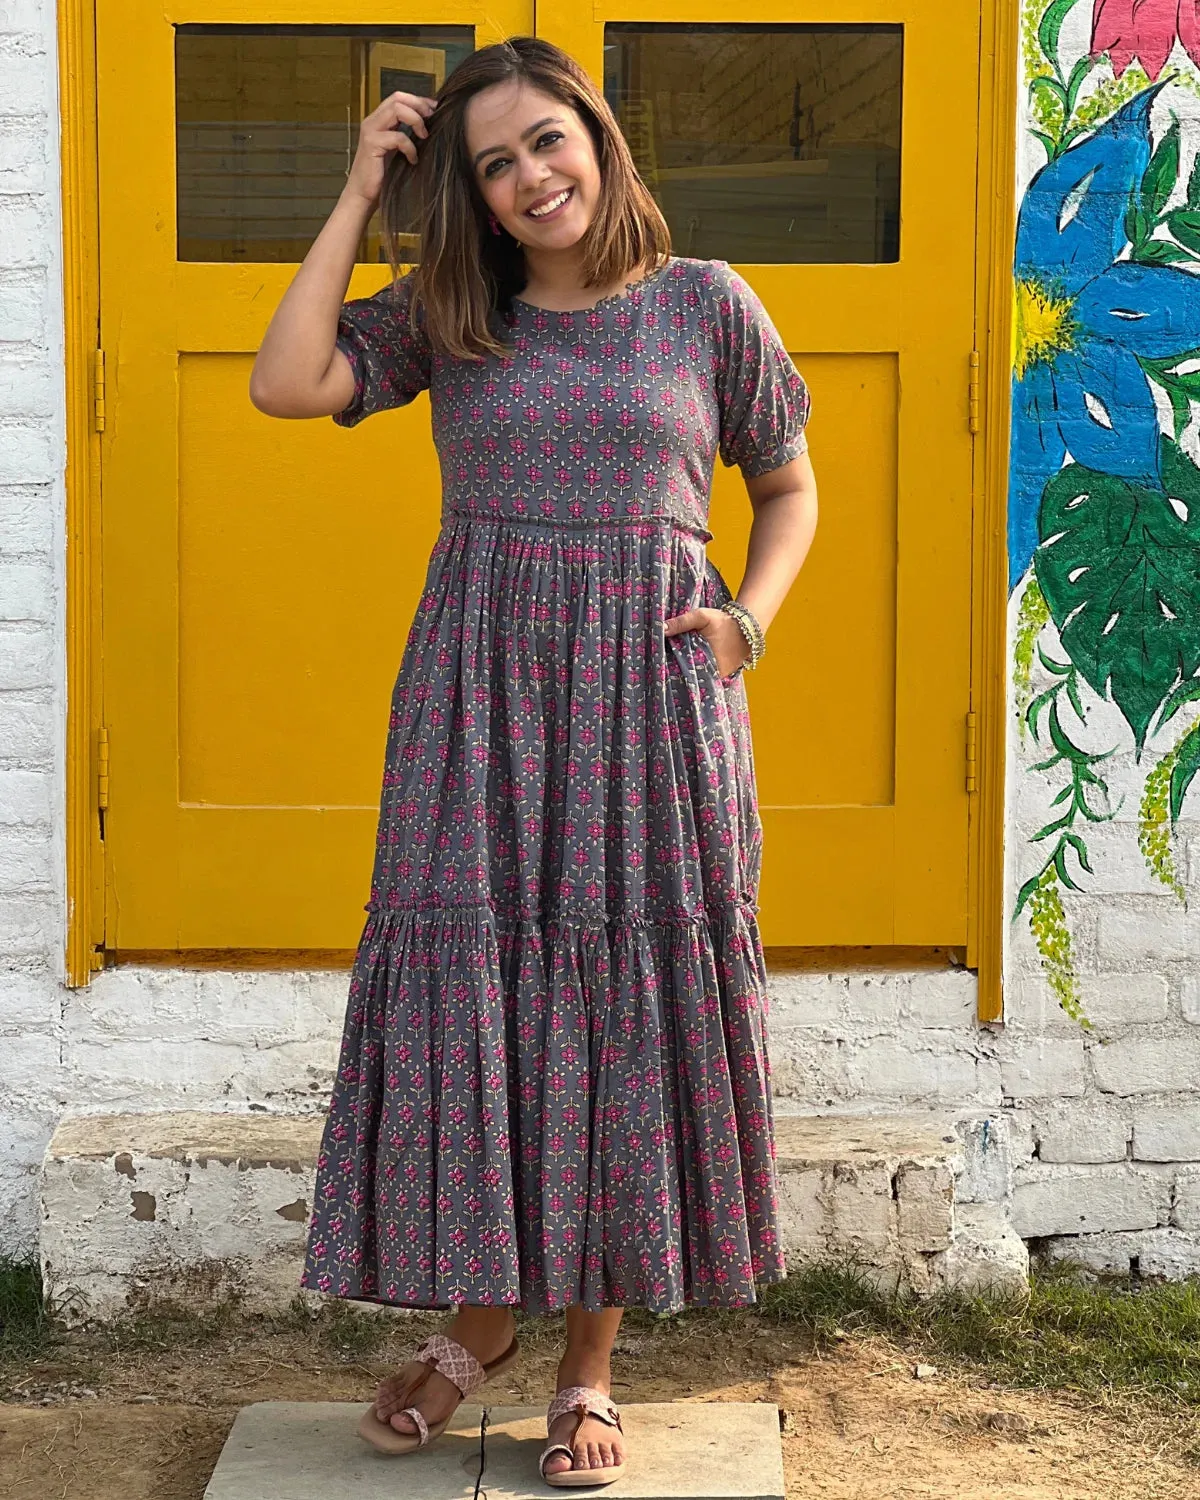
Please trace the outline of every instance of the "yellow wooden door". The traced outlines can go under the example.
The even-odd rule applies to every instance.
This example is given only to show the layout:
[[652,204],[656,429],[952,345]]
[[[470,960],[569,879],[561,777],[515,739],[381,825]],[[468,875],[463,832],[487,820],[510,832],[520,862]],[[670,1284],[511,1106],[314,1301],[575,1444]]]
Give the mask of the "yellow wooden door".
[[[814,394],[809,443],[822,497],[819,531],[809,560],[770,632],[769,655],[748,680],[764,841],[760,921],[764,943],[775,945],[959,944],[967,939],[968,797],[965,788],[965,722],[969,705],[972,455],[966,395],[973,339],[979,31],[979,0],[750,0],[733,8],[726,0],[538,0],[539,32],[574,54],[604,86],[642,172],[668,216],[676,253],[729,260],[757,290]],[[751,514],[739,475],[717,465],[709,553],[735,590],[743,568]]]
[[[532,10],[514,0],[482,16],[455,0],[423,7],[417,26],[367,26],[345,0],[253,7],[235,0],[99,0],[102,310],[109,413],[103,452],[104,718],[110,737],[106,946],[120,948],[352,948],[366,899],[390,691],[439,521],[439,482],[425,399],[347,433],[328,422],[286,424],[257,415],[245,395],[250,364],[272,310],[339,188],[355,121],[381,89],[433,80],[463,46],[533,29]],[[965,391],[973,331],[978,0],[758,0],[735,14],[719,0],[539,1],[536,26],[602,79],[648,182],[669,215],[677,253],[731,260],[759,291],[815,395],[811,446],[821,486],[822,520],[812,556],[771,632],[769,657],[748,680],[765,839],[761,924],[767,944],[944,944],[966,939],[967,857],[964,726],[970,691],[971,451]],[[736,471],[717,471],[710,553],[732,583],[740,577],[750,514]],[[375,290],[387,273],[362,264],[349,295]]]
[[[415,24],[363,24],[364,7],[344,1],[99,0],[97,22],[101,247],[101,343],[105,353],[108,415],[102,441],[104,717],[111,756],[106,828],[106,947],[126,950],[353,948],[367,900],[391,689],[439,523],[440,483],[426,398],[350,433],[329,422],[285,423],[259,415],[247,399],[248,372],[272,311],[342,187],[359,118],[394,87],[428,92],[466,50],[532,28],[529,0],[505,0],[483,13],[459,0],[429,0]],[[387,281],[386,267],[359,265],[348,295],[367,295]],[[360,259],[377,259],[378,238],[366,236]],[[386,6],[383,14],[411,23],[408,8]]]

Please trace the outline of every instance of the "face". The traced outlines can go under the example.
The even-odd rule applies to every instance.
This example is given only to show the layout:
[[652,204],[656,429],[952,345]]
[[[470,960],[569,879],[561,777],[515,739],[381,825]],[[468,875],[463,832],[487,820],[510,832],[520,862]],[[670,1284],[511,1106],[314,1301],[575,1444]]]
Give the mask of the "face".
[[572,107],[515,80],[484,89],[469,101],[464,118],[469,161],[484,202],[506,230],[530,249],[562,250],[576,243],[584,233],[599,202],[600,178],[595,150],[588,129]]

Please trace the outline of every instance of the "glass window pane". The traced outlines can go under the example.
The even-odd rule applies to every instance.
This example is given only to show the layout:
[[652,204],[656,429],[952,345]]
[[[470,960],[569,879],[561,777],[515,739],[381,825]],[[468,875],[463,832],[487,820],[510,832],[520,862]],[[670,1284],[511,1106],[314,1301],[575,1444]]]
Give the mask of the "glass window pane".
[[[474,49],[472,26],[275,26],[181,25],[176,28],[176,97],[178,258],[187,261],[296,262],[302,260],[336,202],[356,150],[360,122],[387,93],[399,89],[431,95],[454,66]],[[359,261],[385,261],[376,215],[359,248]]]
[[675,253],[745,263],[884,262],[898,260],[903,27],[861,25],[702,25],[614,23],[605,26],[604,90],[631,146],[636,165],[669,221]]

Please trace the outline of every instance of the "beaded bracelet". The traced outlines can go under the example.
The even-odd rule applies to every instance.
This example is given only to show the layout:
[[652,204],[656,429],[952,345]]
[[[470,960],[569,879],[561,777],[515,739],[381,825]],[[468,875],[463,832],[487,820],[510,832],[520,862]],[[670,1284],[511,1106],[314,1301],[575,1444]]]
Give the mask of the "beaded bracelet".
[[752,652],[750,662],[744,662],[735,670],[735,674],[746,668],[753,669],[766,652],[765,635],[759,622],[747,607],[735,600],[730,600],[720,607],[735,619]]

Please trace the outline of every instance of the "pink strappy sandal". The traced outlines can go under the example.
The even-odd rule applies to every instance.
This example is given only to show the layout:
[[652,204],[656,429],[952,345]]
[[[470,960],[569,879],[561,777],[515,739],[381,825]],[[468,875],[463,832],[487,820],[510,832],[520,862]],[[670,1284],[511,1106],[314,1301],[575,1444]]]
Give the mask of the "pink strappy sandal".
[[[410,1402],[435,1368],[457,1386],[465,1400],[489,1379],[507,1369],[518,1357],[519,1347],[515,1334],[506,1352],[484,1365],[462,1344],[445,1334],[435,1333],[428,1336],[415,1351],[413,1359],[423,1364],[425,1368],[411,1378],[400,1399],[406,1403]],[[431,1425],[414,1405],[406,1405],[401,1409],[416,1423],[417,1433],[403,1433],[378,1416],[373,1402],[359,1423],[358,1434],[380,1451],[392,1455],[406,1454],[425,1446],[441,1435],[453,1417],[453,1411],[442,1420]]]
[[[564,1389],[556,1394],[547,1411],[548,1429],[561,1416],[574,1409],[579,1417],[572,1439],[578,1434],[579,1427],[589,1412],[623,1432],[619,1411],[604,1393],[595,1388],[577,1386]],[[627,1466],[623,1463],[584,1469],[567,1469],[551,1474],[546,1474],[545,1465],[549,1457],[561,1451],[574,1461],[574,1446],[561,1442],[547,1444],[539,1457],[539,1471],[543,1481],[552,1486],[567,1487],[606,1485],[620,1478]]]

